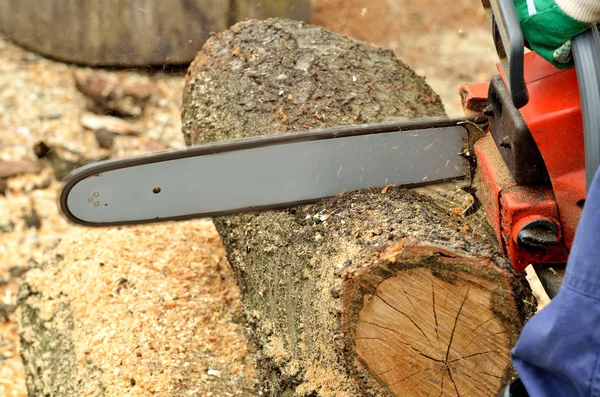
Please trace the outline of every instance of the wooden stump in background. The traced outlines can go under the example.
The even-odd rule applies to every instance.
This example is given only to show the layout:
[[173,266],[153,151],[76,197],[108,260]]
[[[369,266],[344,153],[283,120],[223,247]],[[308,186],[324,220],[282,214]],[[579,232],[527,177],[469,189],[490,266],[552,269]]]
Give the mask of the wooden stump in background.
[[[459,182],[420,189],[374,189],[351,192],[304,207],[218,218],[214,220],[240,286],[251,337],[260,353],[261,378],[273,396],[421,396],[492,395],[512,376],[509,354],[524,322],[535,307],[524,277],[516,275],[499,255],[484,214],[478,213],[466,219],[459,214],[466,201],[457,188]],[[182,113],[186,143],[194,144],[322,126],[443,115],[440,99],[423,80],[388,51],[377,49],[299,22],[270,20],[241,23],[209,39],[188,70]]]
[[136,66],[174,64],[188,64],[194,57],[211,32],[217,32],[226,29],[234,22],[248,18],[263,18],[275,16],[303,20],[309,17],[309,0],[225,0],[109,0],[99,1],[77,0],[2,0],[0,4],[0,31],[22,46],[39,53],[63,61],[96,66]]

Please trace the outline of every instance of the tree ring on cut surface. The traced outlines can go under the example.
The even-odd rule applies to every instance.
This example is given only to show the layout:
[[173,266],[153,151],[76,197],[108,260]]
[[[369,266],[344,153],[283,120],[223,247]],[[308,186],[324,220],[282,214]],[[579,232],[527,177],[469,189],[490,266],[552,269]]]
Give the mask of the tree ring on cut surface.
[[[343,322],[347,328],[347,343],[355,348],[348,350],[346,357],[354,364],[356,373],[369,373],[371,377],[361,376],[362,382],[375,383],[383,395],[405,396],[423,396],[494,395],[513,374],[510,359],[510,349],[516,340],[519,330],[518,325],[512,322],[508,311],[513,310],[512,298],[505,292],[508,284],[492,266],[487,266],[489,258],[477,259],[444,253],[437,256],[433,247],[401,247],[402,252],[378,261],[367,270],[358,271],[347,279],[346,302],[349,311]],[[431,256],[428,266],[423,266],[423,254]]]

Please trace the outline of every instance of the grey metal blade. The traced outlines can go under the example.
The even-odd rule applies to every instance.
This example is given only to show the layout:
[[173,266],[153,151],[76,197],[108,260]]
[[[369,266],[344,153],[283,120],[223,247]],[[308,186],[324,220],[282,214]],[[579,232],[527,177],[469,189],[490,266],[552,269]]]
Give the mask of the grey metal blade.
[[100,226],[216,216],[245,211],[270,209],[311,202],[347,191],[390,185],[416,185],[464,176],[468,171],[468,164],[461,154],[467,142],[467,128],[446,121],[438,126],[402,131],[357,133],[350,129],[313,134],[307,133],[281,137],[244,140],[235,143],[217,144],[120,160],[111,160],[82,167],[69,177],[61,196],[61,209],[72,222],[91,226]]

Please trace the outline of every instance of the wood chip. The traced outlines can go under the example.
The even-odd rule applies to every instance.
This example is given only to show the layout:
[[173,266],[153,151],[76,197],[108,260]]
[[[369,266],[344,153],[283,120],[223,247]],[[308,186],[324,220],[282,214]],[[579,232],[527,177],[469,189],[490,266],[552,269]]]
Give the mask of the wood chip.
[[[72,152],[63,147],[51,147],[42,140],[34,145],[33,149],[35,154],[39,158],[48,160],[53,170],[55,178],[60,181],[66,177],[71,171],[84,165],[94,161]],[[70,161],[66,156],[67,154],[74,158]]]
[[82,94],[95,100],[102,100],[108,98],[113,89],[113,84],[107,79],[97,76],[92,76],[86,73],[78,72],[74,72],[74,78],[75,86]]
[[152,95],[152,86],[143,82],[128,83],[117,75],[83,72],[81,71],[74,73],[75,86],[91,103],[89,107],[99,114],[111,114],[124,117],[141,117],[147,101]]
[[27,228],[31,228],[40,229],[41,225],[41,218],[36,210],[34,201],[30,198],[30,208],[22,214],[22,218]]
[[112,148],[114,144],[115,136],[112,132],[102,128],[101,129],[95,130],[94,133],[97,142],[100,148],[106,149],[110,149]]
[[88,129],[93,130],[105,129],[106,130],[119,135],[134,136],[138,136],[142,134],[142,130],[138,127],[126,121],[116,117],[110,116],[101,116],[90,113],[84,113],[80,119],[82,126]]
[[139,101],[144,101],[149,99],[153,93],[153,88],[151,85],[139,82],[135,84],[125,85],[123,87],[123,91],[124,95],[132,97]]
[[396,186],[394,184],[390,184],[386,186],[382,189],[381,194],[386,194],[389,188]]
[[45,167],[43,163],[38,161],[26,160],[16,160],[14,161],[0,161],[0,178],[8,178],[24,174],[36,174],[42,171]]

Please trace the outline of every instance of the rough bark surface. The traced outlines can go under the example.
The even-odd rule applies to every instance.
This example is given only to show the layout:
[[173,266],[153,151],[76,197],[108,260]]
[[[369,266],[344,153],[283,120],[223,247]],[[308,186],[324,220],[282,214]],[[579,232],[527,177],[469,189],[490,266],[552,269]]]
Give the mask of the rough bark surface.
[[443,107],[439,98],[426,83],[396,57],[391,50],[376,49],[317,27],[300,22],[270,19],[266,21],[250,21],[234,25],[231,29],[213,36],[198,54],[189,68],[182,112],[183,131],[187,143],[201,143],[247,136],[264,135],[321,126],[444,115]]
[[[214,219],[239,284],[252,339],[259,349],[263,380],[273,396],[324,396],[393,395],[398,392],[383,379],[376,377],[365,358],[356,355],[356,336],[361,309],[380,283],[389,277],[421,268],[430,274],[426,287],[429,294],[434,280],[457,286],[463,295],[473,283],[458,281],[471,277],[488,290],[490,298],[485,301],[505,337],[503,344],[506,354],[532,307],[525,303],[530,298],[521,278],[513,275],[504,261],[498,258],[493,238],[481,213],[465,220],[460,214],[464,203],[455,183],[434,188],[409,190],[397,188],[363,190],[320,201],[314,205],[260,213],[250,213]],[[423,80],[388,51],[377,49],[303,23],[281,20],[243,22],[209,39],[189,69],[182,110],[184,134],[188,145],[323,126],[444,115],[439,98]],[[436,358],[436,363],[450,369],[451,342],[446,341],[446,360]],[[456,395],[459,382],[452,389],[441,387],[434,395]],[[511,373],[508,365],[494,381],[496,387]],[[472,319],[471,330],[485,320]]]
[[208,37],[210,32],[223,30],[237,21],[249,18],[263,18],[275,16],[304,20],[309,16],[309,0],[266,1],[262,0],[233,0],[229,1],[215,0],[112,0],[99,2],[83,0],[8,0],[0,2],[0,31],[24,47],[59,60],[94,66],[103,65],[129,66],[173,64],[188,64]]

